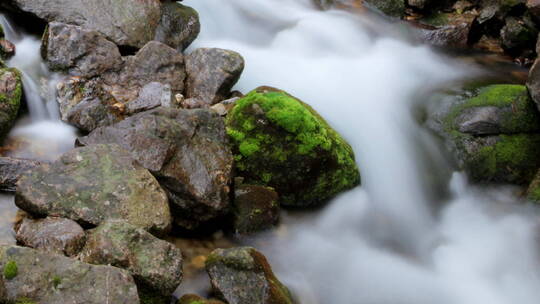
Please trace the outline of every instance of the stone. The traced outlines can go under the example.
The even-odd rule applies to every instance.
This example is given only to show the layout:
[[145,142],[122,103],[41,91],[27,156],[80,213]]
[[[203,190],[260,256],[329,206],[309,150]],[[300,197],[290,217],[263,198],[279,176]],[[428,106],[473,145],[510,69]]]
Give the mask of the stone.
[[225,304],[225,303],[218,300],[208,300],[196,295],[192,294],[186,294],[188,295],[183,295],[178,301],[176,304]]
[[92,264],[110,265],[128,270],[142,289],[147,288],[154,290],[165,296],[171,296],[182,280],[182,254],[180,250],[170,243],[159,239],[142,229],[132,225],[122,220],[108,220],[88,233],[88,240],[80,255],[81,261]]
[[0,39],[0,59],[4,59],[5,60],[9,59],[15,55],[16,51],[16,46],[11,42],[5,39],[1,38]]
[[234,211],[234,229],[236,233],[245,234],[263,231],[273,227],[279,222],[280,211],[278,199],[278,194],[271,188],[254,185],[247,185],[243,184],[237,186],[235,190],[235,197],[233,209]]
[[117,46],[97,31],[85,29],[79,26],[71,25],[51,21],[43,38],[42,55],[50,69],[57,71],[65,71],[74,76],[93,77],[101,75],[106,72],[119,70],[123,63],[121,55]]
[[238,177],[244,177],[246,184],[266,185],[275,189],[279,193],[281,205],[299,207],[323,203],[341,192],[352,188],[360,183],[360,174],[357,167],[353,150],[347,142],[319,115],[308,105],[283,91],[268,87],[260,87],[238,100],[226,120],[227,132],[231,139]]
[[24,218],[16,231],[16,238],[19,243],[25,246],[40,250],[46,252],[60,254],[68,256],[74,256],[81,250],[85,243],[86,239],[86,235],[82,227],[75,222],[71,220],[63,218],[48,217],[43,219],[38,219]]
[[15,192],[16,188],[16,183],[21,175],[25,172],[30,170],[42,164],[42,162],[34,160],[12,158],[10,157],[0,157],[0,191],[7,192]]
[[229,304],[271,304],[275,303],[286,304],[291,304],[295,303],[289,290],[278,279],[273,272],[265,257],[259,252],[253,248],[249,247],[238,247],[229,249],[217,249],[210,254],[206,262],[206,269],[209,275],[211,283],[215,293]]
[[511,51],[519,51],[523,49],[534,48],[536,40],[538,34],[538,30],[532,21],[528,22],[523,19],[519,19],[515,17],[506,17],[506,23],[502,29],[500,35],[502,40],[502,44],[505,49]]
[[186,70],[187,74],[186,89],[186,97],[197,99],[208,105],[213,105],[228,98],[231,90],[238,80],[244,68],[244,60],[241,55],[233,51],[214,48],[201,48],[194,51],[186,57]]
[[529,186],[526,193],[526,198],[530,201],[531,201],[535,203],[540,203],[540,171],[539,169],[534,178],[529,185]]
[[137,113],[147,111],[156,108],[160,106],[172,106],[172,94],[171,90],[170,85],[164,85],[158,82],[151,82],[146,85],[140,90],[138,98],[134,100],[130,101],[126,104],[126,114],[132,115]]
[[403,16],[405,12],[405,0],[365,0],[365,3],[369,6],[374,8],[380,11],[386,15],[393,17],[398,17],[398,18]]
[[139,303],[136,286],[133,279],[127,271],[109,266],[95,266],[59,255],[46,253],[29,248],[6,245],[0,245],[0,268],[4,274],[0,276],[0,303],[28,303],[53,304],[60,303],[83,304],[101,304],[106,303],[129,304],[135,304]]
[[84,226],[95,226],[108,219],[123,219],[152,233],[161,235],[169,231],[171,224],[171,217],[166,194],[152,175],[144,168],[131,158],[130,154],[118,145],[110,144],[108,145],[95,145],[72,150],[64,154],[56,161],[50,164],[44,164],[25,174],[18,180],[15,202],[18,207],[31,214],[39,216],[56,216],[69,218],[78,222]]
[[2,68],[0,71],[0,140],[3,140],[10,130],[14,123],[20,107],[22,94],[22,88],[21,73],[17,70],[13,68]]
[[426,25],[419,30],[420,39],[432,45],[440,47],[448,47],[461,49],[468,48],[472,27],[476,17],[476,12],[466,12],[461,14],[455,13],[437,13],[427,18],[420,20],[421,24]]
[[87,136],[78,139],[79,144],[86,145],[101,143],[117,143],[130,152],[133,158],[154,174],[168,193],[176,224],[186,228],[195,228],[204,222],[226,214],[229,207],[229,196],[233,161],[226,134],[223,119],[213,111],[200,109],[188,110],[169,108],[160,108],[137,114],[111,126],[96,129]]
[[195,39],[198,35],[200,31],[200,25],[198,13],[193,8],[186,6],[174,1],[165,1],[162,5],[162,11],[160,24],[156,29],[155,37],[154,40],[159,41],[181,51],[185,50]]

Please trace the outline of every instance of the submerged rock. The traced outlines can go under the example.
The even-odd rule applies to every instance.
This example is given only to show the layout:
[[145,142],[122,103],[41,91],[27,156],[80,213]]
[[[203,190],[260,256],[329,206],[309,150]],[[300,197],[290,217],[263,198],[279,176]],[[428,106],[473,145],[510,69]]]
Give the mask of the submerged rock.
[[143,46],[149,41],[156,40],[168,43],[172,47],[181,50],[191,43],[198,33],[200,27],[197,12],[175,2],[169,3],[162,3],[162,1],[148,0],[133,1],[129,0],[95,0],[91,1],[81,0],[8,0],[1,4],[8,8],[15,6],[20,10],[34,15],[48,22],[60,22],[77,25],[89,30],[96,30],[118,45],[139,48]]
[[479,89],[475,97],[470,98],[452,107],[444,119],[444,131],[451,141],[459,162],[473,180],[481,182],[504,182],[518,184],[526,184],[532,179],[540,164],[540,160],[537,156],[537,152],[540,148],[540,116],[532,101],[528,96],[526,87],[517,85],[493,85]]
[[0,303],[29,303],[52,304],[62,303],[83,304],[101,304],[106,303],[129,304],[135,304],[139,303],[136,286],[132,278],[126,271],[110,266],[96,266],[77,261],[60,255],[45,253],[28,248],[13,246],[0,246],[0,267],[4,275],[0,275]]
[[186,69],[188,77],[186,83],[186,97],[196,99],[207,105],[212,105],[228,98],[231,90],[238,80],[244,68],[244,60],[241,55],[233,51],[214,48],[201,48],[194,51],[186,57]]
[[13,68],[2,68],[0,71],[0,141],[4,138],[10,130],[17,116],[20,106],[22,94],[22,86],[21,75],[19,71]]
[[51,253],[56,253],[71,256],[76,255],[84,245],[86,240],[86,235],[82,227],[75,222],[71,220],[63,218],[48,217],[44,219],[38,219],[24,218],[17,230],[16,238],[19,243],[25,246]]
[[157,238],[142,229],[121,220],[109,220],[94,229],[89,231],[87,243],[80,255],[81,261],[94,264],[110,265],[126,269],[132,274],[135,280],[140,286],[154,290],[165,296],[170,296],[182,281],[182,252],[173,245]]
[[254,185],[237,185],[235,189],[234,212],[234,231],[241,234],[257,232],[265,230],[274,227],[279,220],[280,212],[278,199],[278,195],[272,188]]
[[118,143],[131,153],[132,157],[156,176],[168,193],[176,224],[186,228],[195,228],[201,223],[215,218],[228,212],[233,159],[229,148],[223,120],[219,115],[210,110],[197,109],[193,110],[185,110],[169,108],[160,108],[135,115],[111,126],[96,129],[86,137],[79,138],[79,143],[85,145],[100,143]]
[[259,252],[253,248],[249,247],[240,247],[225,250],[223,249],[217,249],[211,253],[206,262],[206,269],[209,275],[212,286],[216,294],[230,304],[291,304],[295,303],[289,291],[275,276],[265,257]]
[[32,214],[42,216],[58,216],[72,219],[84,225],[98,225],[106,219],[125,219],[130,223],[145,229],[153,233],[162,234],[170,230],[171,220],[167,197],[165,193],[151,174],[134,160],[129,153],[117,145],[96,145],[75,149],[64,154],[58,160],[51,164],[44,164],[25,174],[18,180],[15,203],[20,208]]
[[281,204],[289,206],[305,206],[324,202],[341,192],[354,187],[360,183],[360,175],[356,165],[352,148],[329,124],[309,106],[283,91],[267,87],[260,87],[237,101],[236,105],[227,117],[227,131],[232,140],[234,154],[238,175],[244,177],[246,183],[271,186],[279,193]]

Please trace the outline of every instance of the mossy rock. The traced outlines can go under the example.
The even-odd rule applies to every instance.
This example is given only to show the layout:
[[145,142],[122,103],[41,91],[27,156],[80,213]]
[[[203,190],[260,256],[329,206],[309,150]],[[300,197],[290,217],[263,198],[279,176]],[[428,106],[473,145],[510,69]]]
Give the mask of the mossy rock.
[[283,91],[268,87],[260,87],[239,100],[227,118],[227,132],[231,139],[238,175],[244,177],[246,183],[270,186],[279,193],[281,204],[288,206],[305,206],[324,202],[341,192],[354,187],[360,183],[360,176],[351,146],[320,116],[308,105]]
[[402,17],[405,12],[405,0],[364,0],[371,6],[385,14],[392,17]]
[[224,304],[224,302],[217,300],[208,300],[201,297],[197,295],[191,294],[187,294],[183,296],[178,300],[177,304]]
[[8,134],[16,119],[20,106],[22,94],[22,87],[21,74],[17,69],[11,68],[2,68],[0,71],[0,141]]
[[526,184],[530,182],[540,164],[540,160],[537,156],[540,149],[540,116],[533,102],[528,95],[526,87],[521,85],[491,85],[479,88],[473,96],[451,107],[443,122],[443,129],[451,142],[461,166],[468,174],[471,179],[478,182],[497,182],[519,184]]
[[536,203],[540,203],[540,169],[530,184],[526,195],[528,200],[529,200]]

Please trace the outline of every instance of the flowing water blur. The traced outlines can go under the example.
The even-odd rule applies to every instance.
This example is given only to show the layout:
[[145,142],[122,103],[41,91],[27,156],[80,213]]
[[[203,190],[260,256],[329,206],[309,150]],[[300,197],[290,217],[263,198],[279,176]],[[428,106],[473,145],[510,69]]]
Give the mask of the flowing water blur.
[[[295,292],[304,303],[419,304],[536,303],[540,297],[540,283],[536,239],[536,210],[518,206],[510,188],[478,188],[468,185],[461,174],[453,173],[438,144],[413,118],[413,109],[422,93],[478,72],[436,54],[426,47],[415,45],[398,36],[407,36],[402,24],[389,25],[365,16],[356,16],[340,11],[320,12],[307,0],[193,0],[184,2],[200,11],[203,31],[192,47],[220,47],[238,51],[246,58],[246,69],[236,89],[245,92],[261,85],[270,85],[286,90],[314,106],[353,146],[362,175],[362,186],[336,198],[313,218],[304,219],[286,215],[284,222],[286,232],[257,243],[269,257],[279,275]],[[434,183],[440,179],[450,193],[450,199],[437,196]]]
[[[55,96],[55,85],[59,78],[48,70],[40,55],[40,40],[19,30],[4,16],[0,14],[0,24],[3,28],[6,38],[16,45],[16,55],[7,62],[7,66],[17,68],[22,74],[24,97],[25,103],[28,109],[28,114],[20,118],[8,136],[6,141],[14,148],[4,152],[5,156],[44,160],[50,161],[56,159],[60,154],[73,148],[76,135],[75,129],[59,121],[59,114]],[[14,242],[12,227],[17,209],[12,195],[0,195],[0,242]]]

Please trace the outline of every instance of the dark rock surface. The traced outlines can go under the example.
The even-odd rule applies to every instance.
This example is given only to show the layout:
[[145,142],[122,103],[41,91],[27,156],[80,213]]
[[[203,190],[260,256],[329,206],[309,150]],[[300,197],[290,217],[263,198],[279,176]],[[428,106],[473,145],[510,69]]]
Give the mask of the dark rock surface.
[[235,186],[234,215],[234,229],[236,233],[244,234],[257,232],[272,228],[278,223],[280,214],[278,195],[272,188],[255,185],[247,185],[243,184]]
[[0,71],[0,140],[2,140],[7,134],[13,125],[20,107],[22,94],[22,86],[21,75],[19,71],[13,68],[2,68]]
[[16,183],[20,177],[23,173],[32,169],[42,164],[42,162],[34,160],[12,158],[10,157],[0,157],[0,191],[15,192],[16,188]]

